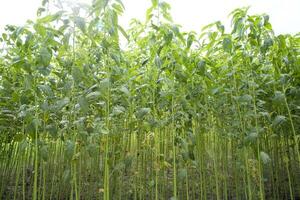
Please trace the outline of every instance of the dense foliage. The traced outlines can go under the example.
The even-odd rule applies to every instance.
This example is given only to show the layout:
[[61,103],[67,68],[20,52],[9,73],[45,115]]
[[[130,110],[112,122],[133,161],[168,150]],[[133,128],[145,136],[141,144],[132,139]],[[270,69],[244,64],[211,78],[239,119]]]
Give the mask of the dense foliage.
[[117,22],[125,7],[120,0],[95,0],[92,5],[71,5],[58,1],[58,12],[50,12],[51,5],[46,0],[38,11],[38,19],[23,26],[8,25],[1,36],[0,79],[0,196],[4,199],[206,199],[300,199],[300,156],[299,152],[300,130],[300,35],[275,35],[267,15],[247,15],[247,8],[237,9],[232,12],[232,29],[227,32],[219,21],[205,27],[201,34],[180,31],[180,26],[173,23],[169,11],[170,7],[167,3],[152,0],[152,7],[147,10],[145,21],[132,20],[130,30],[124,30]]

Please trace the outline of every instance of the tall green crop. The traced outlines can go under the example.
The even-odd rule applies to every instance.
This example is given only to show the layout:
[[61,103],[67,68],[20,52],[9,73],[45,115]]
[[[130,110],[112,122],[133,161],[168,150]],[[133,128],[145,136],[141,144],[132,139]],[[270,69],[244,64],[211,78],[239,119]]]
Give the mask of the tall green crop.
[[300,108],[300,51],[300,35],[275,35],[267,15],[247,15],[248,8],[235,9],[231,14],[232,26],[229,31],[218,21],[203,28],[201,33],[180,31],[180,26],[173,22],[169,12],[171,6],[163,1],[153,0],[151,6],[147,11],[145,22],[133,18],[129,30],[125,30],[117,23],[125,8],[121,0],[97,1],[85,6],[60,2],[59,11],[51,12],[52,4],[45,0],[38,12],[37,20],[28,22],[23,26],[8,25],[1,35],[0,81],[0,195],[2,199],[185,199],[297,199],[300,195],[300,156],[299,152]]

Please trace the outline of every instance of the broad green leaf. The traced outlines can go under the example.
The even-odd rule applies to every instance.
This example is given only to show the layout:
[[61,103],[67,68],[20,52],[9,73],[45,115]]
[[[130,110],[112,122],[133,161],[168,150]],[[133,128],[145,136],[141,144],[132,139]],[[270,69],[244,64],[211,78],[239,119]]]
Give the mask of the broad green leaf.
[[239,97],[238,100],[239,102],[244,103],[250,103],[252,100],[252,96],[247,94],[244,95]]
[[125,112],[125,108],[122,106],[116,105],[118,106],[114,106],[113,109],[112,114],[113,116],[117,116]]
[[122,86],[122,88],[121,86],[119,90],[123,93],[128,96],[130,95],[130,92],[126,86]]
[[252,132],[246,136],[245,141],[245,142],[249,143],[253,143],[256,142],[257,138],[258,140],[259,134],[256,132]]
[[262,151],[260,153],[260,157],[263,163],[263,164],[267,164],[271,162],[271,160],[268,154]]
[[275,93],[273,99],[272,99],[275,104],[281,104],[285,102],[285,96],[282,92],[278,91],[275,91]]
[[151,109],[149,108],[140,108],[136,113],[136,117],[139,119],[143,119],[149,112],[150,114]]
[[92,92],[86,95],[86,99],[90,101],[92,101],[98,99],[101,95],[102,94],[98,91],[94,91],[96,92]]
[[46,95],[50,97],[54,96],[54,94],[51,88],[49,87],[51,86],[45,85],[38,85],[38,88]]
[[32,124],[35,129],[38,129],[39,125],[40,127],[42,123],[40,119],[36,118],[35,117],[32,121]]
[[102,90],[100,91],[104,91],[103,92],[108,90],[111,84],[111,82],[109,78],[104,78],[106,79],[101,80],[99,88]]
[[232,50],[232,42],[230,38],[227,37],[223,39],[223,48],[226,52],[230,53]]
[[206,71],[206,62],[203,60],[202,60],[198,62],[197,67],[197,71],[199,75],[204,76]]
[[39,64],[43,65],[43,67],[45,67],[49,65],[52,57],[52,53],[45,47],[43,47],[40,49],[39,56]]
[[178,172],[178,176],[179,180],[183,181],[184,180],[185,180],[188,174],[187,173],[187,169],[185,168],[181,169],[179,169]]
[[69,98],[66,97],[66,98],[56,101],[56,102],[54,106],[54,107],[56,111],[59,111],[63,108],[70,102]]
[[273,127],[277,127],[281,125],[285,122],[287,121],[286,117],[281,115],[277,115],[273,121],[272,125]]

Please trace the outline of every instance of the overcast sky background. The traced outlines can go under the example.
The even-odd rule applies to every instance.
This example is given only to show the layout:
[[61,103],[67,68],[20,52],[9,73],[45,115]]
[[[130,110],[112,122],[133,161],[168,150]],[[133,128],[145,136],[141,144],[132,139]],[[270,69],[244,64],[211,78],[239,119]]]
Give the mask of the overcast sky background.
[[[232,10],[238,7],[251,6],[250,10],[250,14],[258,14],[265,13],[269,14],[271,23],[276,34],[295,33],[300,32],[300,0],[202,0],[166,0],[171,6],[171,12],[174,22],[181,25],[184,31],[188,31],[193,30],[199,32],[203,26],[215,21],[219,20],[227,26],[230,22],[228,15]],[[5,24],[11,24],[20,25],[24,24],[27,19],[35,19],[36,11],[42,0],[0,0],[0,29],[2,31]],[[151,5],[151,0],[123,0],[126,10],[120,21],[121,25],[127,28],[131,18],[145,19],[145,10]],[[72,1],[88,2],[91,0],[74,0]]]

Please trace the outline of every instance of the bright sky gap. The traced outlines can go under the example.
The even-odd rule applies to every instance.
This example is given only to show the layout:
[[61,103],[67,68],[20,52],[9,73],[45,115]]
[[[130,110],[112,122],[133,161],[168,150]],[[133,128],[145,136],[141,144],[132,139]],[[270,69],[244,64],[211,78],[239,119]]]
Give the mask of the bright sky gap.
[[[233,9],[240,7],[250,6],[250,14],[258,14],[265,13],[269,14],[271,23],[276,34],[285,34],[289,33],[294,34],[300,32],[300,0],[239,0],[211,0],[207,1],[193,0],[166,0],[171,6],[171,13],[174,21],[182,26],[183,31],[200,31],[202,27],[212,22],[220,20],[224,24],[228,26],[230,22],[228,15]],[[0,31],[7,24],[23,25],[27,19],[35,19],[37,8],[41,5],[41,0],[1,0],[0,9]],[[122,0],[126,8],[124,15],[120,19],[120,24],[126,28],[129,26],[129,21],[133,18],[144,19],[146,10],[151,4],[151,0]],[[74,1],[87,3],[91,0],[71,0]]]

